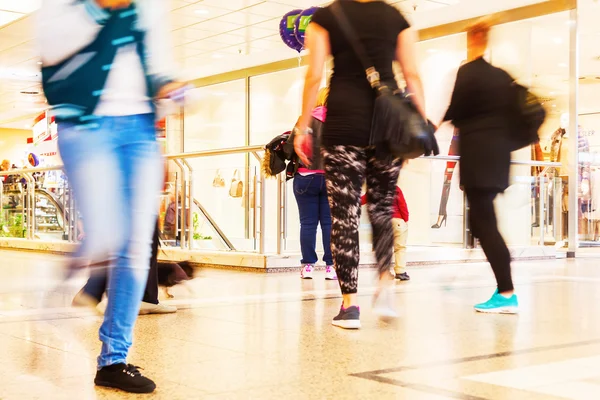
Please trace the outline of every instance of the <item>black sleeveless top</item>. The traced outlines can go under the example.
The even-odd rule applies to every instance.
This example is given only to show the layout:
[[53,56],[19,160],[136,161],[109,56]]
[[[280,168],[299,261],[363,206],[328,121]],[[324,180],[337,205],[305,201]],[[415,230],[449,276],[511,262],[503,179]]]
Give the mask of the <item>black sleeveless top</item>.
[[[329,32],[331,51],[334,58],[334,70],[330,84],[330,91],[327,106],[328,111],[321,143],[326,146],[337,145],[367,146],[369,142],[375,93],[367,81],[364,68],[340,28],[330,6],[317,10],[312,19],[312,23],[316,23]],[[393,61],[395,60],[398,35],[410,26],[399,10],[382,1],[376,1],[363,3],[351,0],[340,1],[346,15],[358,37],[362,42],[380,74],[381,80],[394,82]]]

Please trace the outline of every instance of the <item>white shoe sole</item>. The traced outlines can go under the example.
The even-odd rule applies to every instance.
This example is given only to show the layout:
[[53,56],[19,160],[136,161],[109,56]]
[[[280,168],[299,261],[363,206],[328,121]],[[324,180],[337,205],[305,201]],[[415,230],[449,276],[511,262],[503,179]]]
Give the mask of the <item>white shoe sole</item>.
[[361,325],[360,320],[342,320],[338,321],[332,321],[332,325],[335,326],[345,329],[360,329]]
[[301,276],[301,279],[306,280],[311,280],[314,278],[311,276]]
[[500,307],[502,308],[489,309],[485,309],[475,308],[475,311],[482,313],[499,314],[518,314],[519,310],[518,311],[518,307]]
[[388,322],[396,319],[400,317],[399,316],[397,312],[391,309],[382,309],[384,308],[379,309],[375,308],[373,312],[377,315],[380,320]]
[[336,281],[339,279],[336,277],[327,277],[326,275],[325,280],[332,281]]

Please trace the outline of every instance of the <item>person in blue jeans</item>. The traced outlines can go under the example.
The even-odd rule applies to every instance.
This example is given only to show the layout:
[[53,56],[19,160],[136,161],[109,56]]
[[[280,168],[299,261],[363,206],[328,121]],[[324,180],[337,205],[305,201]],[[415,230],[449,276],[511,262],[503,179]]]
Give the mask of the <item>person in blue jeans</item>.
[[141,374],[137,367],[127,363],[127,357],[148,274],[151,254],[152,236],[159,208],[159,193],[163,178],[163,167],[155,129],[156,112],[154,100],[172,98],[182,89],[182,84],[176,82],[170,69],[171,51],[168,41],[168,3],[163,0],[43,0],[38,16],[38,47],[41,51],[43,88],[52,114],[58,123],[58,145],[68,179],[81,213],[85,216],[87,241],[82,256],[94,263],[110,260],[106,313],[98,335],[102,343],[94,384],[135,393],[150,393],[156,389],[155,382]]
[[[318,259],[316,248],[317,229],[320,223],[322,234],[324,253],[323,261],[326,265],[325,280],[337,280],[330,244],[331,228],[332,223],[325,180],[325,173],[321,168],[320,156],[314,153],[311,167],[300,165],[294,177],[294,193],[298,205],[301,229],[300,236],[302,259],[302,266],[301,275],[302,279],[313,279],[314,266]],[[328,88],[322,88],[319,93],[317,107],[313,110],[312,121],[313,135],[318,142],[327,113],[326,104],[328,93]],[[317,149],[306,149],[307,153],[317,152]]]

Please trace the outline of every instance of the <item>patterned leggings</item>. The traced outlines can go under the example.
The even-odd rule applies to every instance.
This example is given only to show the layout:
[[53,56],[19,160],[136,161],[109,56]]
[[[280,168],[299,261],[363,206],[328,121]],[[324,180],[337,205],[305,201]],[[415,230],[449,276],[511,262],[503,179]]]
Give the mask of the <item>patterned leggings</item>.
[[373,231],[373,245],[380,273],[390,270],[393,254],[393,243],[392,208],[401,165],[401,161],[385,162],[376,159],[374,149],[351,146],[327,146],[322,149],[325,168],[327,188],[332,220],[331,243],[333,258],[342,294],[357,294],[358,268],[360,259],[359,240],[359,230],[361,211],[361,190],[366,177],[367,189],[367,208]]

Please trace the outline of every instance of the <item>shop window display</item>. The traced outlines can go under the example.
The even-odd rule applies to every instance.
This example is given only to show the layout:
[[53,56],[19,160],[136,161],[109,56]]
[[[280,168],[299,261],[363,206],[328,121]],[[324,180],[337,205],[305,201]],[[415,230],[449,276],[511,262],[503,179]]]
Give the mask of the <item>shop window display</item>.
[[[247,169],[247,157],[244,153],[200,158],[193,158],[188,160],[194,172],[194,198],[207,212],[239,251],[252,251],[256,249],[252,235],[248,235],[246,221],[253,215],[245,206],[245,200],[253,189],[248,183],[247,176],[251,183],[258,170],[253,168]],[[193,89],[186,96],[186,105],[184,116],[183,151],[187,152],[238,147],[247,145],[246,132],[246,85],[244,79]],[[220,248],[217,240],[204,222],[199,206],[195,203],[187,212],[187,224],[192,230],[193,247],[207,250]],[[171,164],[171,181],[181,177],[177,167]],[[172,202],[175,193],[169,193]],[[241,189],[241,197],[239,193],[238,185]]]

